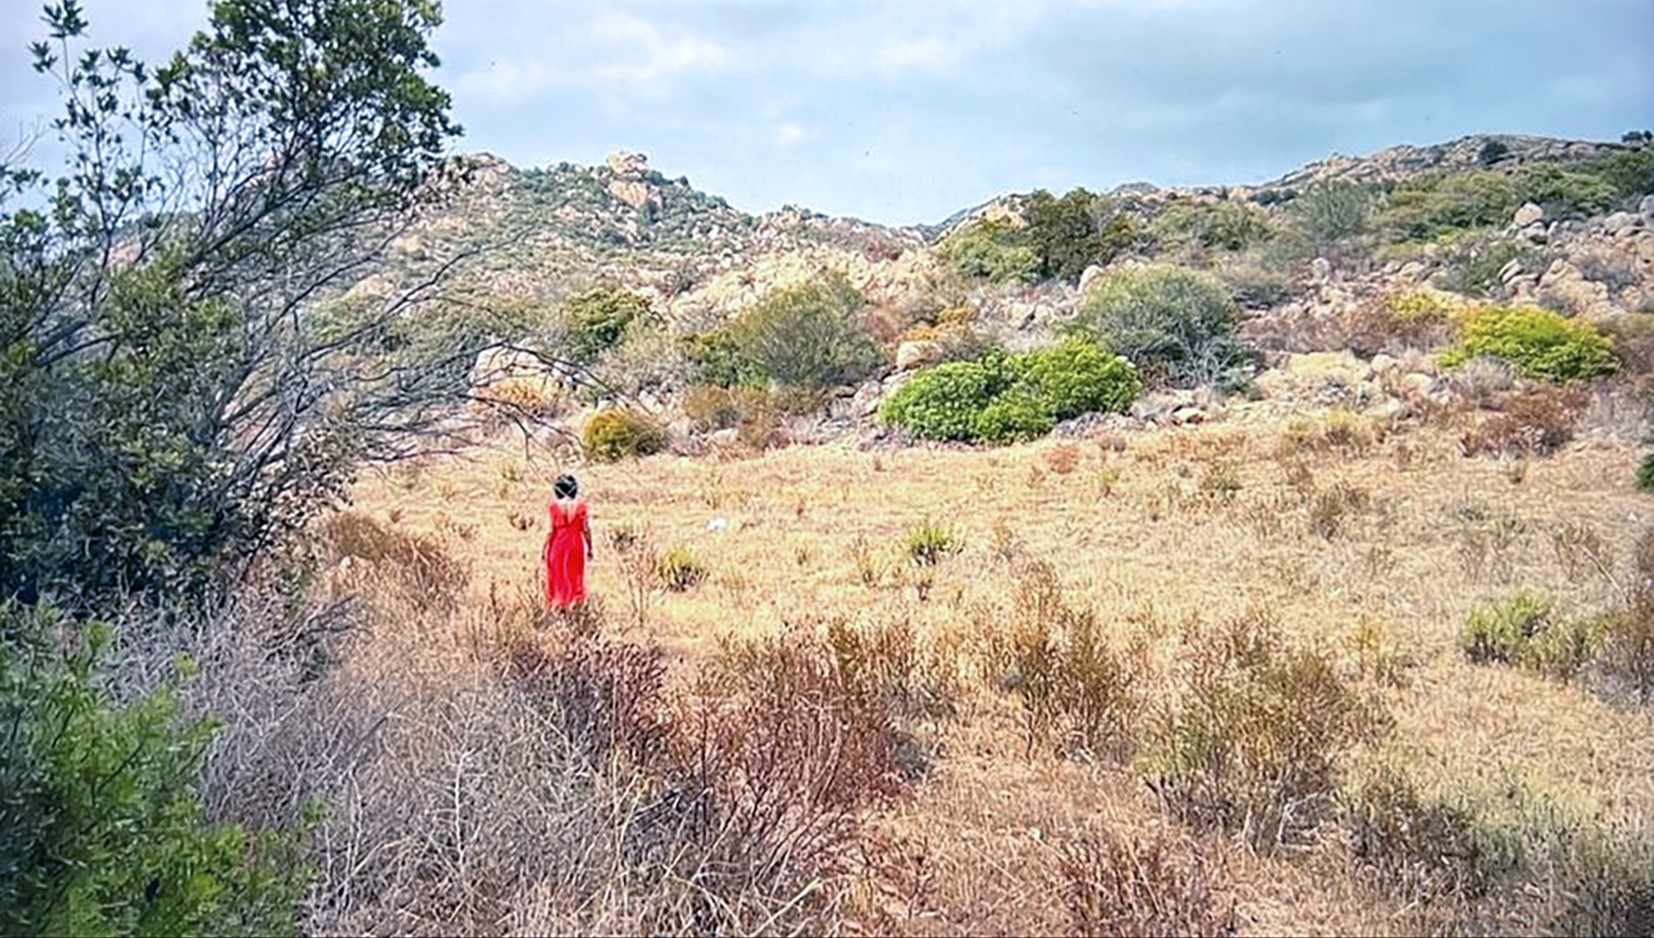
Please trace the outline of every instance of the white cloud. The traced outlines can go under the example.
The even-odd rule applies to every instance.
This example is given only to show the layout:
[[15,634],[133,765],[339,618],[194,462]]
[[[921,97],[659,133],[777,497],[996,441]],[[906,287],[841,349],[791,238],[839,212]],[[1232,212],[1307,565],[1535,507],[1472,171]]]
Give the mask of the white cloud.
[[804,129],[795,123],[783,123],[776,129],[776,144],[783,148],[790,147],[803,140],[806,135]]

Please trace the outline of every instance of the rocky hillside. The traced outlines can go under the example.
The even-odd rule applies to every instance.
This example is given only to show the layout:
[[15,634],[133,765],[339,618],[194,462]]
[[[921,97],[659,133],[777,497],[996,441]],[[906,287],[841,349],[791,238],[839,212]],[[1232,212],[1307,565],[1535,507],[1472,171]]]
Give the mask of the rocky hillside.
[[[1646,141],[1614,144],[1517,136],[1474,136],[1434,146],[1398,146],[1364,157],[1332,156],[1271,181],[1249,186],[1169,188],[1139,182],[1104,193],[1010,194],[963,212],[936,226],[898,228],[791,207],[755,216],[652,168],[643,154],[615,153],[603,165],[518,169],[486,153],[457,158],[469,172],[394,244],[388,263],[352,291],[383,295],[463,255],[449,288],[483,305],[527,305],[555,316],[565,298],[596,285],[640,293],[664,331],[606,357],[606,382],[644,400],[646,409],[671,416],[705,376],[686,347],[777,290],[840,273],[864,300],[863,325],[886,355],[886,369],[869,381],[841,388],[821,417],[839,431],[864,423],[912,370],[992,344],[1014,351],[1047,345],[1096,280],[1118,267],[1160,262],[1200,270],[1221,282],[1243,309],[1242,331],[1261,371],[1291,372],[1291,355],[1397,352],[1395,343],[1372,333],[1372,313],[1402,293],[1437,293],[1448,303],[1521,303],[1598,321],[1654,319],[1654,154]],[[1323,233],[1304,206],[1328,191],[1355,198],[1360,215],[1348,231]],[[1255,386],[1290,395],[1297,384],[1276,377]],[[1058,238],[1032,248],[1041,225],[1055,224]],[[1416,389],[1437,380],[1427,368],[1410,381]],[[1185,392],[1170,407],[1184,412],[1195,399]]]

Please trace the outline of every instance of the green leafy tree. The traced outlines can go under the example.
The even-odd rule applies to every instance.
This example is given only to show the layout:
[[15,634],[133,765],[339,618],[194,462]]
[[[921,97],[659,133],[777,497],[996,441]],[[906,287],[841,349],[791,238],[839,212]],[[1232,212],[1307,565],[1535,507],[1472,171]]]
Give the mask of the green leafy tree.
[[1212,384],[1226,379],[1245,358],[1236,333],[1238,307],[1220,282],[1207,274],[1166,264],[1112,270],[1085,294],[1069,329],[1122,356],[1138,368],[1153,373],[1178,386]]
[[1036,255],[1039,278],[1076,280],[1090,264],[1106,264],[1124,252],[1149,240],[1140,222],[1105,197],[1092,194],[1083,188],[1075,188],[1059,198],[1044,190],[1036,190],[1024,203],[1023,212],[1026,224],[1021,230],[1026,246]]
[[66,655],[59,650],[61,622],[53,610],[0,602],[0,736],[6,743],[0,765],[0,933],[59,935],[172,934],[296,934],[295,911],[313,874],[301,857],[299,830],[250,833],[239,826],[207,820],[192,785],[214,730],[212,722],[184,720],[179,711],[176,681],[128,704],[115,700],[99,667],[112,633],[97,623],[78,629],[79,648]]
[[59,83],[65,110],[52,127],[71,157],[55,179],[29,167],[0,167],[0,448],[0,591],[34,601],[43,595],[94,606],[130,590],[156,593],[201,587],[218,560],[250,555],[298,526],[346,482],[354,459],[399,452],[459,395],[478,344],[424,344],[409,329],[409,307],[426,300],[434,280],[381,300],[363,299],[322,315],[317,301],[343,293],[411,220],[416,202],[442,192],[440,150],[459,129],[447,118],[448,96],[423,76],[437,61],[426,42],[439,14],[427,0],[223,0],[212,5],[209,25],[166,63],[152,71],[124,49],[82,49],[87,22],[76,0],[46,7],[47,40],[32,45],[35,69]]

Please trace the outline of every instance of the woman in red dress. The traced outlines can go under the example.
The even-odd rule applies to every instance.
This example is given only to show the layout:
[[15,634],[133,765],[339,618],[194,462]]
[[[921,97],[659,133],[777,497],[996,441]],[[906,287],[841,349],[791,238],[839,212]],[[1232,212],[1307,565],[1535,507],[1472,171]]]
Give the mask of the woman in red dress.
[[563,474],[554,483],[554,498],[548,507],[551,528],[542,551],[546,570],[545,597],[547,604],[562,611],[584,603],[586,598],[585,581],[585,562],[592,557],[592,542],[585,502],[579,499],[579,484],[571,475]]

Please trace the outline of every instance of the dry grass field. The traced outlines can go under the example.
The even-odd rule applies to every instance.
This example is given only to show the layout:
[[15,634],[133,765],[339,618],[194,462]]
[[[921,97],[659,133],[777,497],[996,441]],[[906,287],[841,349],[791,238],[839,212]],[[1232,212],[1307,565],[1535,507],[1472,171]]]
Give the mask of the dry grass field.
[[[402,885],[446,876],[441,902],[386,893],[342,901],[321,922],[361,929],[825,931],[910,934],[1101,932],[1365,933],[1600,932],[1649,927],[1651,723],[1633,652],[1580,652],[1569,666],[1470,661],[1460,636],[1477,604],[1529,590],[1551,598],[1551,623],[1594,621],[1615,608],[1634,633],[1654,505],[1633,489],[1634,447],[1590,441],[1522,462],[1461,456],[1456,434],[1429,426],[1398,430],[1324,414],[1284,421],[1153,430],[991,449],[800,447],[729,458],[664,456],[576,468],[591,504],[598,554],[589,574],[601,621],[565,622],[536,611],[547,492],[565,463],[524,453],[520,440],[394,468],[360,483],[348,518],[440,554],[440,571],[397,594],[383,568],[340,562],[328,580],[339,596],[367,587],[377,625],[348,650],[340,698],[404,724],[397,760],[431,762],[430,778],[386,780],[378,797],[350,789],[364,817],[374,799],[401,801],[407,838],[440,837],[417,826],[449,827],[444,871],[398,872]],[[764,834],[782,859],[721,890],[671,864],[639,865],[627,839],[678,784],[633,742],[672,749],[670,722],[692,742],[679,767],[721,752],[736,782],[724,804],[764,804],[756,778],[794,750],[757,738],[794,725],[791,701],[833,714],[799,750],[799,777]],[[554,794],[510,700],[465,704],[521,674],[564,674],[557,712],[565,730],[581,714],[612,742]],[[855,709],[804,678],[874,687],[886,781],[856,775]],[[655,677],[581,679],[584,695],[567,692],[573,635],[587,635],[600,669],[658,644],[664,667]],[[355,880],[384,854],[344,862],[334,850],[327,869]],[[533,813],[513,834],[472,813]],[[728,719],[754,740],[717,743],[712,719]],[[576,788],[607,807],[598,817],[567,806]],[[724,825],[711,850],[755,851]],[[534,856],[550,849],[560,868],[536,872]],[[837,661],[825,673],[786,651]],[[371,851],[410,851],[386,833]]]

